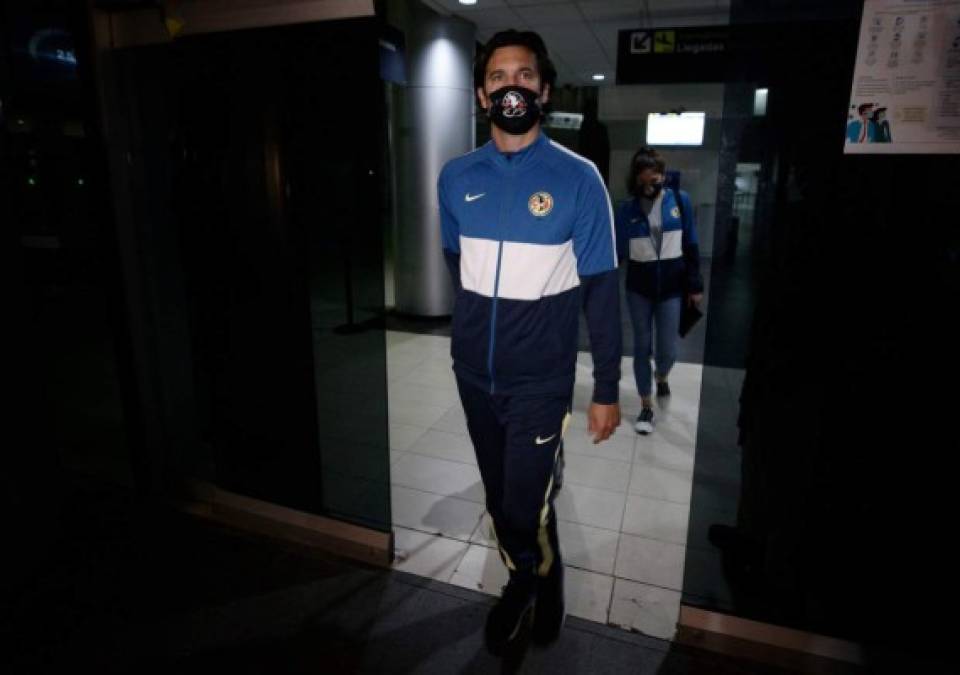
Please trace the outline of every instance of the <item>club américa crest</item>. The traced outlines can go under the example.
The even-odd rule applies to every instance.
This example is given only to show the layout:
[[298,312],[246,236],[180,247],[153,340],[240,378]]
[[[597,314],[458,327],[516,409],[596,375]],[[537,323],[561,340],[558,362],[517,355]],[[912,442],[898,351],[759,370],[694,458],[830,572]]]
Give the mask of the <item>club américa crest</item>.
[[548,192],[541,191],[533,194],[528,201],[528,206],[529,210],[534,216],[541,217],[545,216],[551,212],[554,204],[553,198]]
[[504,117],[508,118],[523,117],[527,111],[527,105],[522,95],[514,91],[508,91],[503,97],[500,104],[503,111]]

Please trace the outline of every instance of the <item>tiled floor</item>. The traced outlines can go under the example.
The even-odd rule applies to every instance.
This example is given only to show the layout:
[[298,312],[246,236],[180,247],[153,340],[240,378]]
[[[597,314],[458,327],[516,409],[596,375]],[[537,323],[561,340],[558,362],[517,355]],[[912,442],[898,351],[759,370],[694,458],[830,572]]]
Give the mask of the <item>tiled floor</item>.
[[[595,446],[587,435],[585,413],[592,390],[590,355],[581,354],[578,364],[573,419],[566,438],[564,486],[557,500],[561,544],[567,569],[567,603],[572,615],[668,639],[673,636],[679,610],[689,511],[702,366],[680,363],[670,377],[673,395],[667,408],[657,407],[657,431],[649,437],[636,436],[630,425],[641,405],[634,387],[631,358],[624,358],[620,399],[625,421],[611,440]],[[388,332],[388,358],[392,501],[399,569],[498,596],[507,574],[490,538],[483,489],[456,389],[449,356],[449,337]]]

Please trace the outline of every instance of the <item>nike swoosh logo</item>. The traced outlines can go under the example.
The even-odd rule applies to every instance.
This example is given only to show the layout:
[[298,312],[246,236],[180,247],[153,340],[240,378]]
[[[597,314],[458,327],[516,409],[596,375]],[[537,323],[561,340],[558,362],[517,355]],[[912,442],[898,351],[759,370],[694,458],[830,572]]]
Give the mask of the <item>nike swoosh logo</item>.
[[537,445],[541,445],[549,442],[557,436],[557,434],[556,433],[545,439],[540,439],[539,434],[535,440],[535,441]]
[[465,201],[468,202],[472,202],[486,195],[484,194],[486,193],[480,193],[476,195],[472,195],[468,193],[465,196]]

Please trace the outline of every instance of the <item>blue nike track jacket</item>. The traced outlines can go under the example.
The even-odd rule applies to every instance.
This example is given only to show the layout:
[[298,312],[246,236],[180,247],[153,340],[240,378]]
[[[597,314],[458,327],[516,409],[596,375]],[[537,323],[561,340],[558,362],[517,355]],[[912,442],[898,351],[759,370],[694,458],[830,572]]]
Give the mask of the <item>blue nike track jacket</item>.
[[699,246],[692,204],[686,192],[665,189],[661,203],[662,235],[659,252],[655,247],[651,237],[649,221],[636,197],[620,203],[616,220],[618,256],[621,260],[628,257],[626,287],[628,291],[641,294],[651,300],[658,301],[693,293],[703,293],[703,283],[699,262]]
[[440,174],[438,186],[443,251],[458,291],[453,316],[451,351],[457,376],[493,394],[528,395],[570,394],[574,383],[580,306],[585,311],[594,363],[594,402],[610,404],[618,401],[621,350],[616,243],[612,206],[601,177],[594,164],[554,142],[541,132],[533,143],[516,153],[501,153],[491,141],[476,150],[447,162]]

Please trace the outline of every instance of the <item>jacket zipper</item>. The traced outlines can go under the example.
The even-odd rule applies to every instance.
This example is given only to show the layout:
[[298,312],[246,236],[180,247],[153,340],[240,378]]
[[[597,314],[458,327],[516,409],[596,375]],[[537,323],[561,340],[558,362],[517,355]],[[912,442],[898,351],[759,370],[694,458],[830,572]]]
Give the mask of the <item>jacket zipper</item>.
[[[660,282],[661,278],[660,269],[660,252],[659,248],[653,246],[654,242],[652,228],[649,217],[645,212],[638,197],[637,204],[639,213],[643,217],[647,227],[647,235],[650,240],[651,246],[654,250],[656,256],[655,265],[655,292],[654,301],[659,300],[660,292]],[[661,246],[663,237],[663,204],[661,201]]]
[[[498,243],[498,254],[493,295],[488,358],[488,368],[490,379],[490,391],[491,395],[495,393],[494,352],[495,348],[495,337],[499,289],[499,283],[504,241],[500,239]],[[498,228],[502,233],[504,222],[504,211],[510,204],[512,196],[510,176],[505,176],[503,182],[504,188],[501,192],[503,199],[500,204]]]
[[498,244],[498,252],[492,308],[488,360],[488,369],[490,377],[490,393],[495,394],[495,383],[493,361],[494,357],[495,339],[495,332],[497,312],[499,280],[503,246],[502,239]]
[[[665,200],[665,195],[662,202],[661,200],[660,217],[661,221],[660,240],[659,245],[655,248],[656,260],[656,301],[660,299],[661,272],[660,268],[661,256],[661,250],[664,233],[663,203]],[[652,229],[648,220],[648,228],[652,238]]]

